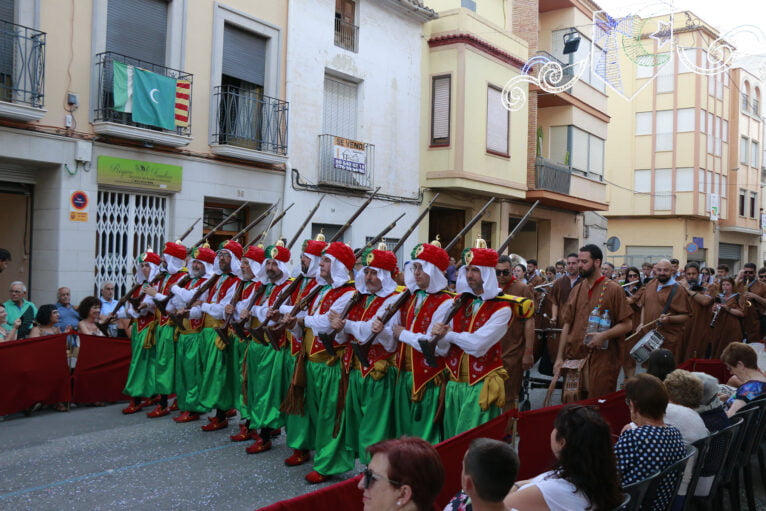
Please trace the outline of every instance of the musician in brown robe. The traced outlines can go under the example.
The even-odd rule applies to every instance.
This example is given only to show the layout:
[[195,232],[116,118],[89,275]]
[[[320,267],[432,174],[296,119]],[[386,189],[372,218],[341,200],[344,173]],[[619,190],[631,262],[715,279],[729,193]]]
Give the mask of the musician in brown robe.
[[685,348],[683,356],[676,360],[678,364],[691,358],[702,358],[706,355],[707,347],[710,342],[712,332],[709,325],[711,320],[713,298],[701,284],[698,263],[691,262],[686,265],[684,271],[685,278],[679,281],[681,289],[688,295],[692,316],[686,325],[685,334]]
[[[559,319],[562,315],[563,309],[567,301],[571,291],[580,279],[578,264],[578,255],[574,253],[567,254],[565,265],[565,275],[555,281],[551,289],[549,302],[551,303],[550,328],[558,328],[560,323]],[[546,338],[546,343],[548,352],[552,361],[554,361],[558,352],[558,347],[561,336],[557,333],[549,333]]]
[[713,314],[716,322],[711,321],[712,328],[711,341],[711,358],[719,359],[725,347],[731,343],[741,341],[743,334],[741,327],[741,320],[744,316],[746,305],[744,295],[735,292],[735,280],[730,277],[723,277],[720,281],[721,293],[715,296],[716,300],[713,306]]
[[[746,263],[743,268],[742,293],[746,301],[745,315],[743,321],[745,336],[748,342],[760,342],[762,338],[760,327],[760,323],[761,311],[766,310],[766,283],[756,278],[756,265],[753,263]],[[748,301],[751,305],[746,305]]]
[[[521,388],[523,372],[531,367],[534,363],[533,350],[535,338],[534,321],[513,317],[508,329],[501,340],[503,365],[509,376],[505,381],[506,402],[504,411],[515,407]],[[532,287],[515,278],[512,274],[512,263],[509,256],[501,255],[496,266],[496,274],[499,286],[504,294],[533,299]]]
[[[679,360],[683,353],[683,346],[685,325],[690,317],[690,308],[686,294],[678,288],[674,294],[667,313],[662,313],[672,289],[678,284],[672,274],[670,260],[662,259],[655,266],[656,278],[646,286],[646,291],[637,303],[642,309],[642,331],[646,333],[655,327],[664,338],[663,348],[671,351],[675,359]],[[646,324],[656,321],[657,322],[649,326]]]
[[[623,290],[617,283],[602,276],[600,271],[603,254],[600,248],[595,245],[590,244],[580,248],[578,262],[581,280],[571,291],[564,310],[561,340],[554,368],[555,375],[559,372],[564,360],[589,359],[586,368],[586,389],[589,397],[597,397],[615,391],[621,364],[619,343],[624,342],[624,335],[630,330],[632,310],[628,304]],[[602,332],[586,335],[589,313],[597,307],[600,315],[607,309],[611,317],[613,326]]]
[[641,280],[641,274],[636,267],[629,267],[626,273],[626,284],[623,288],[627,296],[627,300],[633,311],[632,318],[632,325],[630,333],[626,338],[625,342],[621,343],[621,352],[622,366],[625,380],[635,375],[636,367],[636,360],[629,354],[639,340],[637,336],[631,336],[637,329],[641,322],[641,310],[637,303],[643,295],[645,288]]

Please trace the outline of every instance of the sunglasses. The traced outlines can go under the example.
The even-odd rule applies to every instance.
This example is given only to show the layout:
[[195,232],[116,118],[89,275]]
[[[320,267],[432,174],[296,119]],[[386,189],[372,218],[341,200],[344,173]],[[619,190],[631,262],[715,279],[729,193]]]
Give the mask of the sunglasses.
[[758,278],[761,279],[766,279],[766,274],[761,274],[763,275],[759,275]]
[[496,270],[496,276],[507,276],[511,274],[511,270]]
[[381,480],[386,481],[390,484],[397,487],[402,486],[402,483],[397,482],[389,479],[381,475],[374,472],[367,466],[361,473],[363,480],[363,485],[364,489],[369,489],[372,485],[374,481]]

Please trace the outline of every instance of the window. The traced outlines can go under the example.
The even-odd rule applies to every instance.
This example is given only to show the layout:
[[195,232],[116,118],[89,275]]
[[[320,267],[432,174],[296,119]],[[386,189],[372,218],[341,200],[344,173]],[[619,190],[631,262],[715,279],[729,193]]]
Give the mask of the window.
[[656,141],[656,151],[670,151],[673,147],[673,111],[671,110],[656,111],[656,121],[655,125]]
[[604,149],[604,140],[578,128],[573,126],[569,126],[571,145],[571,166],[575,169],[590,174],[595,174],[599,176],[603,176]]
[[756,215],[757,193],[753,192],[750,192],[749,201],[749,217],[755,219]]
[[724,142],[728,143],[728,121],[726,120],[722,120],[722,131],[720,137],[723,141]]
[[441,76],[432,78],[432,98],[431,145],[448,145],[450,137],[450,108],[451,76]]
[[716,123],[715,122],[715,116],[710,112],[708,112],[707,117],[706,133],[707,137],[707,154],[713,154],[715,149],[715,137],[714,135]]
[[702,193],[706,193],[706,174],[704,169],[699,169],[698,174],[698,192]]
[[751,143],[751,148],[750,165],[757,168],[759,159],[759,143],[754,140]]
[[356,25],[356,5],[354,0],[336,0],[335,17],[335,45],[341,48],[354,52],[358,52],[358,28]]
[[694,190],[694,168],[678,168],[676,171],[676,191],[681,192],[688,192]]
[[739,192],[739,207],[738,211],[739,216],[745,216],[745,208],[746,194],[745,190],[740,189]]
[[[685,59],[692,65],[696,65],[697,52],[697,48],[685,48],[683,52]],[[692,69],[686,65],[685,60],[679,58],[679,74],[687,73],[692,72]]]
[[654,210],[668,210],[672,209],[672,169],[655,169],[655,176]]
[[740,163],[747,165],[748,163],[748,158],[749,154],[748,151],[749,150],[748,146],[749,138],[742,136],[740,142]]
[[353,140],[357,138],[357,96],[358,88],[357,84],[333,76],[325,75],[324,87],[323,128],[323,133],[337,136]]
[[741,108],[743,113],[745,113],[749,112],[750,108],[749,96],[744,91],[741,95]]
[[706,127],[707,112],[704,110],[699,110],[700,132],[705,133],[707,128]]
[[[592,41],[580,33],[581,40],[578,49],[575,53],[565,54],[563,52],[564,47],[563,36],[571,29],[560,29],[552,32],[552,40],[551,53],[560,61],[566,65],[570,65],[576,62],[590,62]],[[599,62],[594,65],[587,65],[580,79],[596,89],[602,92],[606,91],[605,81],[599,76],[594,68],[599,68]]]
[[677,110],[678,118],[678,125],[677,132],[690,132],[694,131],[695,112],[694,108],[685,108]]
[[672,92],[674,89],[675,78],[674,73],[674,62],[672,58],[668,62],[660,67],[657,77],[657,93],[663,93]]
[[637,193],[651,193],[651,170],[634,170],[634,191]]
[[166,62],[166,45],[168,21],[168,0],[120,0],[108,2],[107,11],[106,51],[114,52],[150,63],[164,66]]
[[636,115],[636,135],[650,135],[652,132],[652,112],[638,112]]
[[717,127],[715,139],[715,145],[714,152],[715,156],[722,156],[722,133],[723,131],[722,126],[723,126],[721,117],[717,117]]
[[728,182],[726,176],[721,176],[722,181],[721,188],[721,197],[726,199],[727,195]]
[[509,128],[510,112],[503,106],[501,98],[502,93],[500,89],[490,86],[487,91],[487,113],[486,136],[486,147],[487,151],[504,155],[509,155]]
[[550,158],[553,162],[569,166],[571,161],[569,154],[568,137],[568,126],[554,126],[549,129],[550,135]]
[[757,86],[754,90],[754,93],[752,101],[752,111],[753,115],[758,116],[760,115],[760,90]]

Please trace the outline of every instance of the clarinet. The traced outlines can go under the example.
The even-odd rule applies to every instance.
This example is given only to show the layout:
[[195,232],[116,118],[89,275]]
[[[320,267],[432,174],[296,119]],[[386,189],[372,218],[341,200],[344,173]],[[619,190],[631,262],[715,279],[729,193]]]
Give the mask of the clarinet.
[[[722,306],[716,309],[709,325],[712,329],[714,327],[717,321],[722,309]],[[722,304],[722,300],[721,295],[719,295],[714,298],[714,303],[717,303]]]

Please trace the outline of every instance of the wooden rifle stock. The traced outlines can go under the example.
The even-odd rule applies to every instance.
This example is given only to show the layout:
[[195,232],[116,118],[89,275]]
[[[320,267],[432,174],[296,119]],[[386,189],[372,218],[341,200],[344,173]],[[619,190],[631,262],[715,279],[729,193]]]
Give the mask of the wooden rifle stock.
[[[326,351],[331,356],[335,356],[336,354],[333,343],[340,330],[333,329],[331,332],[317,334]],[[340,317],[341,320],[345,320],[353,306],[358,303],[362,295],[358,290],[352,296],[347,304],[341,312]]]
[[[224,324],[220,327],[215,328],[216,332],[225,344],[230,344],[230,340],[228,334],[228,328],[232,320],[234,314],[233,313],[226,314]],[[244,281],[240,280],[238,284],[233,297],[232,298],[232,304],[236,305],[240,298],[245,285]]]
[[[323,286],[317,285],[303,298],[291,309],[289,315],[294,317],[296,315],[302,310],[307,307],[320,291]],[[269,327],[265,331],[268,335],[273,336],[278,339],[283,335],[286,325],[282,323],[273,327]]]
[[[372,332],[363,343],[355,342],[352,341],[351,345],[357,357],[365,368],[369,366],[369,351],[375,338],[377,337],[378,333]],[[387,307],[383,314],[377,318],[385,326],[401,308],[411,295],[409,289],[405,289],[402,293],[400,293],[395,301]]]
[[[164,299],[157,300],[159,299],[154,298],[154,302],[163,315],[167,315],[166,307],[170,300],[173,298],[174,294],[171,289],[168,293]],[[175,285],[182,287],[186,285],[191,278],[188,273],[178,280]]]
[[[265,345],[265,341],[262,337],[258,338],[253,335],[253,331],[246,328],[246,324],[252,318],[249,317],[234,323],[233,328],[239,337],[246,340],[250,340],[254,338],[261,343]],[[265,291],[265,286],[261,285],[258,289],[254,291],[248,299],[245,310],[250,311],[250,310],[258,299]]]
[[[195,293],[189,301],[184,304],[184,308],[188,308],[192,304],[196,302],[202,295],[204,293],[217,283],[221,276],[217,274],[208,279],[201,285],[197,289]],[[170,319],[180,328],[183,328],[183,324],[181,318],[185,316],[188,313],[184,313],[184,315],[174,314],[169,315]]]
[[[435,346],[437,342],[436,336],[432,335],[430,339],[422,338],[418,340],[422,352],[426,362],[430,367],[434,368],[438,367],[435,354]],[[449,324],[450,322],[461,308],[466,304],[469,295],[468,293],[464,293],[455,299],[445,318],[444,323]]]
[[[304,279],[303,274],[299,274],[296,278],[291,281],[282,291],[270,309],[275,311],[279,309],[280,307],[300,284]],[[271,319],[267,319],[255,329],[249,333],[260,342],[265,343],[266,341],[265,336],[269,330],[266,329]],[[273,343],[270,336],[269,340]]]
[[[137,298],[131,298],[130,295],[127,299],[134,308],[134,309],[138,310],[141,303],[146,295],[145,292],[141,292]],[[164,275],[160,274],[148,285],[153,286],[158,284],[162,279]],[[144,282],[140,285],[143,286]]]

